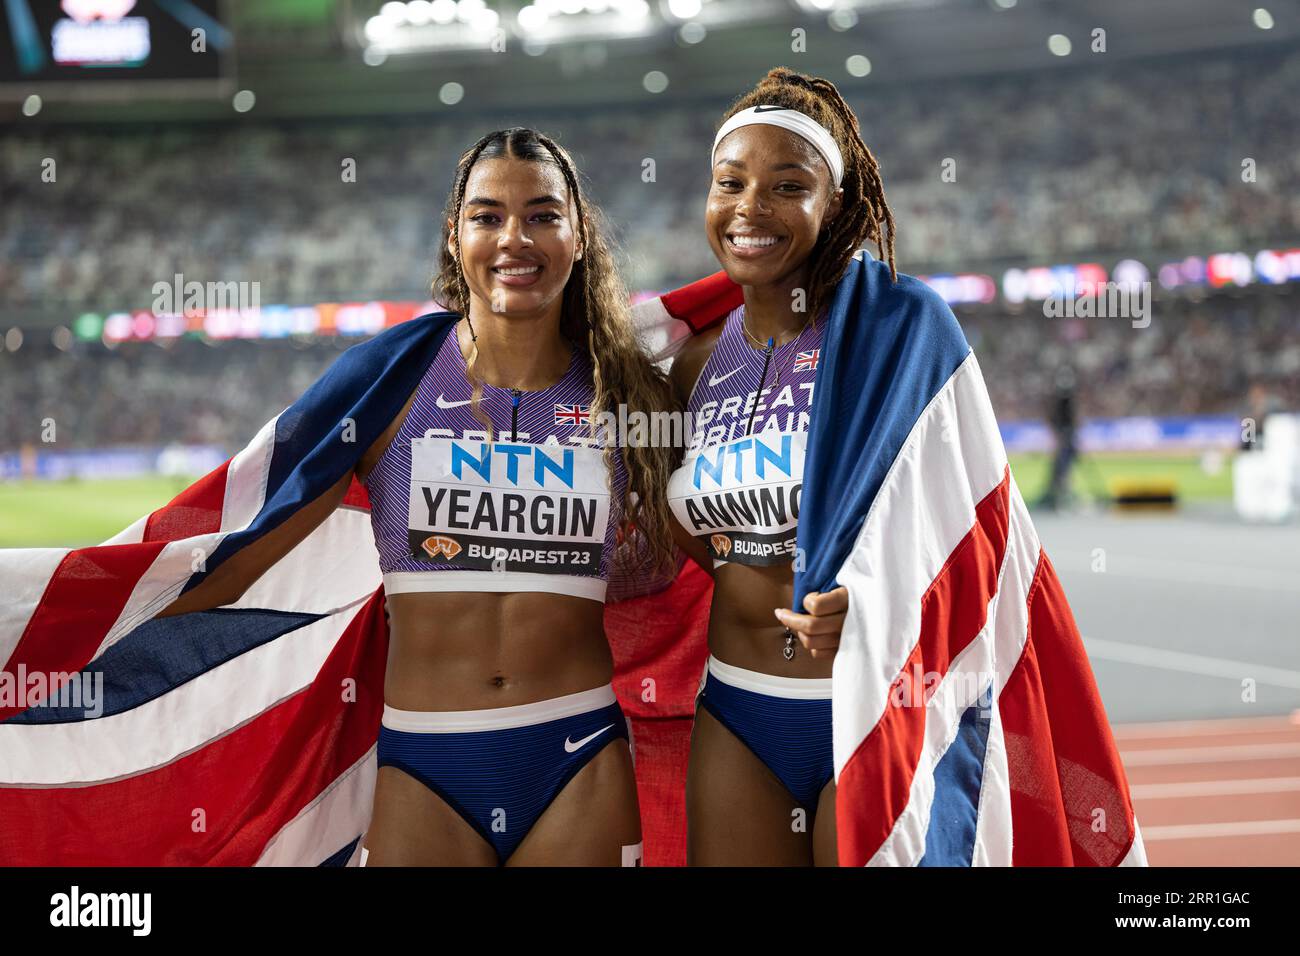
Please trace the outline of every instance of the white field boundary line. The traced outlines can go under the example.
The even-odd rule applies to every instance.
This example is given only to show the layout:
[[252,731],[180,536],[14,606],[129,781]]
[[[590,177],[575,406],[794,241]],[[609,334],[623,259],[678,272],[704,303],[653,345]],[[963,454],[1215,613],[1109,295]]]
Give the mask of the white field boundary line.
[[1233,795],[1246,795],[1293,792],[1300,792],[1300,776],[1286,776],[1265,778],[1214,780],[1186,782],[1130,785],[1130,794],[1134,800],[1150,801],[1164,799],[1176,799]]
[[1144,842],[1167,840],[1179,840],[1300,833],[1300,819],[1278,819],[1216,823],[1207,823],[1146,827],[1140,828]]
[[[1276,592],[1300,594],[1300,577],[1293,571],[1280,571],[1274,568],[1253,568],[1181,559],[1152,558],[1106,552],[1106,571],[1097,573],[1107,576],[1134,577],[1184,584],[1200,584]],[[1059,553],[1062,557],[1083,562],[1090,569],[1093,558],[1090,552],[1071,549],[1051,552],[1054,558]],[[1078,572],[1080,568],[1066,565],[1067,570]]]
[[1195,737],[1249,733],[1283,732],[1290,731],[1300,735],[1300,711],[1295,711],[1288,715],[1277,715],[1261,717],[1219,718],[1126,723],[1113,725],[1112,729],[1116,740],[1188,736]]
[[1090,658],[1127,663],[1153,668],[1235,680],[1250,678],[1259,683],[1300,690],[1300,671],[1234,660],[1096,638],[1084,638],[1084,646]]
[[1229,746],[1177,748],[1129,751],[1121,754],[1122,761],[1126,767],[1216,763],[1255,760],[1279,760],[1291,758],[1300,758],[1300,743],[1278,743],[1274,744],[1236,745]]

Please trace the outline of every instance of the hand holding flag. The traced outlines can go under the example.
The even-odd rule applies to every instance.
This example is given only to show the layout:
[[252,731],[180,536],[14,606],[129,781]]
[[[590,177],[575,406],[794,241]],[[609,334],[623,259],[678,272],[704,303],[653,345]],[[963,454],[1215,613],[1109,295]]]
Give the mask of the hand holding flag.
[[841,633],[848,608],[849,593],[846,587],[839,587],[825,593],[811,592],[804,596],[803,605],[808,614],[801,614],[782,608],[776,609],[774,614],[781,623],[798,637],[814,658],[833,656],[838,648]]

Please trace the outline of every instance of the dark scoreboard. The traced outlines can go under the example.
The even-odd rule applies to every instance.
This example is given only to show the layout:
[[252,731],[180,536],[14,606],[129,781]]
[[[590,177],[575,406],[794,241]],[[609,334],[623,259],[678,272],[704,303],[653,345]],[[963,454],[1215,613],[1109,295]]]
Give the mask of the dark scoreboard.
[[222,0],[0,0],[0,89],[11,96],[35,89],[48,93],[62,87],[115,86],[133,82],[197,81],[191,85],[202,86],[202,81],[220,81],[227,73],[233,42]]

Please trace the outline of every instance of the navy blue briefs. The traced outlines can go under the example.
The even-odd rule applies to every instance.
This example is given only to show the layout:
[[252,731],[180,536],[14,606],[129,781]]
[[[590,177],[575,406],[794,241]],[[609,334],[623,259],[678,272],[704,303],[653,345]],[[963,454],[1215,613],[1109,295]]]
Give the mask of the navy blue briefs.
[[696,701],[752,751],[778,778],[798,804],[814,816],[821,790],[834,778],[831,720],[830,679],[798,679],[758,673],[727,664],[709,656],[706,680]]
[[537,703],[495,709],[455,712],[418,712],[398,710],[385,705],[378,743],[378,766],[394,766],[425,784],[470,824],[495,849],[501,864],[507,860],[566,784],[613,739],[630,740],[627,722],[610,685]]

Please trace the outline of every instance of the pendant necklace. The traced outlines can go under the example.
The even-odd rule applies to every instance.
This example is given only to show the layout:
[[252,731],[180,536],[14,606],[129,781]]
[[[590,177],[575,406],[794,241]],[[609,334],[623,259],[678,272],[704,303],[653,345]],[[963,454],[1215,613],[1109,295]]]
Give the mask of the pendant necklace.
[[[765,343],[756,338],[748,329],[746,323],[746,313],[742,313],[742,331],[752,344],[768,353],[770,358],[770,351],[775,345],[775,341],[772,337]],[[812,319],[810,314],[789,341],[779,347],[783,347],[798,339],[807,328]],[[778,367],[771,383],[772,387],[778,387],[780,382],[780,368]]]

